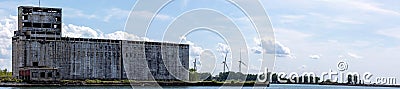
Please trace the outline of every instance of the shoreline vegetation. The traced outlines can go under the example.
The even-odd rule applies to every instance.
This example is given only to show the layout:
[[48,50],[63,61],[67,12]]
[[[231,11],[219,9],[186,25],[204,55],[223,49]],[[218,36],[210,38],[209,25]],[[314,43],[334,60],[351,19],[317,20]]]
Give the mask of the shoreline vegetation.
[[[7,71],[6,69],[0,71],[0,87],[35,87],[48,86],[269,86],[270,84],[305,84],[326,85],[349,86],[355,86],[378,87],[400,87],[400,85],[391,85],[369,84],[363,84],[356,79],[352,80],[348,79],[348,83],[342,83],[332,82],[328,80],[318,83],[313,81],[319,81],[319,76],[314,79],[312,77],[304,76],[293,78],[304,82],[290,82],[290,81],[283,83],[279,82],[277,78],[278,78],[276,74],[272,74],[270,83],[262,83],[256,82],[257,74],[243,74],[239,72],[220,72],[217,76],[213,76],[209,73],[199,73],[195,71],[197,70],[190,69],[189,80],[195,82],[171,81],[145,81],[123,80],[89,80],[91,79],[83,80],[63,80],[56,82],[51,83],[39,82],[34,82],[24,81],[20,79],[12,78],[12,73]],[[282,78],[279,80],[289,80],[286,78]],[[228,75],[230,76],[228,80]],[[311,78],[310,80],[307,78]],[[265,76],[260,76],[263,77]]]
[[[246,81],[241,81],[245,79],[232,79],[227,80],[227,75],[230,73],[237,76],[241,76],[244,78],[244,74],[240,73],[230,72],[221,73],[217,76],[213,76],[212,77],[210,73],[202,73],[192,72],[188,75],[190,76],[189,80],[194,82],[172,81],[146,81],[122,80],[99,80],[97,79],[93,80],[89,79],[83,80],[62,80],[55,82],[42,82],[26,81],[19,79],[13,78],[11,72],[7,72],[6,68],[5,70],[0,72],[0,87],[24,87],[45,86],[223,86],[221,85],[228,86],[267,86],[270,84],[266,83],[255,83],[256,75],[248,74],[252,77],[247,77]],[[198,80],[200,74],[202,74],[202,77],[207,76],[207,78],[203,81],[199,81],[199,78]],[[194,74],[196,75],[191,75]]]

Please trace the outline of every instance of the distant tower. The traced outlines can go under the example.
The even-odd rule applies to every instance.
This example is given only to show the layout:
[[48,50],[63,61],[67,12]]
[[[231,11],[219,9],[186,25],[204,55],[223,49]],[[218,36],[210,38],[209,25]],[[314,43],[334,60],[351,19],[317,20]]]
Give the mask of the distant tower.
[[[29,67],[33,67],[31,66],[37,67],[42,64],[38,61],[44,58],[40,55],[51,54],[46,50],[44,50],[38,46],[42,44],[34,44],[37,42],[41,43],[50,42],[45,40],[52,40],[54,45],[52,49],[59,50],[55,47],[56,43],[54,40],[61,40],[62,24],[62,9],[60,8],[35,7],[32,6],[18,6],[18,30],[14,31],[14,35],[12,38],[13,42],[12,49],[13,47],[12,56],[12,65],[13,77],[19,77],[20,68]],[[61,54],[63,53],[59,51],[57,52],[53,52],[52,55]],[[55,58],[58,56],[54,56]]]
[[14,36],[24,36],[28,38],[33,37],[54,37],[58,38],[61,37],[62,17],[62,15],[61,8],[53,8],[39,7],[25,6],[21,6],[19,7],[18,8],[18,31],[14,31]]

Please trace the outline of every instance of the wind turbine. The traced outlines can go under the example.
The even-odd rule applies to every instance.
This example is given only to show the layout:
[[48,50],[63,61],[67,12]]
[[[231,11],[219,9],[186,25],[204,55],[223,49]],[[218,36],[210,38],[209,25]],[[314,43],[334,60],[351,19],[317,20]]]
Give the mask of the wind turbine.
[[241,51],[240,54],[240,58],[238,62],[239,62],[239,71],[241,74],[241,64],[246,65],[244,66],[248,66],[242,61],[241,60]]
[[195,71],[197,71],[197,67],[196,66],[197,62],[197,58],[195,58],[193,63],[194,65],[194,67],[193,67]]
[[223,62],[221,63],[225,65],[223,65],[224,70],[223,70],[225,73],[225,66],[229,72],[229,68],[226,62],[227,58],[227,56],[228,52],[225,53],[225,58]]

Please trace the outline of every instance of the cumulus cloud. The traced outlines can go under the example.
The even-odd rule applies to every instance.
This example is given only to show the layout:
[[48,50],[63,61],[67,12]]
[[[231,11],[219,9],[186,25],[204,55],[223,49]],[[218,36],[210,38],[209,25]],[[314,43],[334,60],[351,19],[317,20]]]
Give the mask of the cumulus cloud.
[[290,56],[288,57],[292,56],[291,53],[290,49],[282,44],[278,41],[276,41],[275,44],[275,50],[277,55],[281,55],[281,57],[287,57]]
[[66,37],[72,37],[79,38],[77,37],[91,38],[106,39],[110,39],[127,40],[132,40],[149,41],[154,41],[145,37],[140,37],[134,34],[132,34],[122,31],[116,31],[112,33],[105,34],[101,31],[97,29],[94,29],[89,27],[83,26],[79,26],[71,24],[65,25],[64,23],[62,27],[63,29],[63,36]]
[[320,59],[321,55],[316,55],[312,54],[314,55],[309,55],[309,58],[314,59]]
[[100,38],[107,39],[112,39],[127,40],[133,40],[148,41],[155,41],[145,37],[140,37],[134,34],[132,34],[122,31],[117,31],[112,33],[106,34],[105,33],[102,37],[101,35]]
[[15,16],[9,16],[5,17],[0,17],[0,51],[0,68],[6,68],[10,70],[11,70],[11,47],[12,42],[11,38],[13,35],[13,30],[14,32],[17,28],[17,17]]
[[1,54],[0,58],[6,58],[10,57],[11,53],[11,42],[12,42],[11,38],[13,35],[13,30],[14,32],[17,28],[17,17],[15,16],[7,16],[9,17],[4,17],[0,19],[0,34],[1,32],[0,37],[0,56]]
[[[265,39],[261,39],[255,38],[253,39],[254,41],[257,45],[257,46],[251,48],[251,51],[256,54],[266,53],[270,54],[274,54],[278,57],[286,57],[295,58],[292,54],[289,48],[282,44],[278,41],[273,42],[274,40],[263,38]],[[265,47],[264,49],[262,46],[262,45]]]
[[217,47],[217,51],[223,53],[225,56],[225,53],[229,53],[230,51],[230,47],[227,45],[222,43],[218,43]]
[[72,24],[67,24],[69,25],[62,24],[62,33],[64,37],[76,37],[74,38],[81,37],[96,37],[96,38],[100,36],[99,33],[102,33],[98,30],[95,30],[89,27],[81,26],[74,25]]
[[204,50],[202,47],[196,45],[192,42],[185,39],[183,43],[188,44],[189,44],[189,55],[193,57],[194,58],[200,56],[201,54]]

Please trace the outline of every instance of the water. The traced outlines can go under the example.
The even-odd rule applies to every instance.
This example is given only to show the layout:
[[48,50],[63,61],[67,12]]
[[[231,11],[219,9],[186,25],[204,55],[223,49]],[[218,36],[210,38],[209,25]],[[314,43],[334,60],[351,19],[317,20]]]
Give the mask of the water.
[[[272,84],[271,86],[266,89],[270,89],[312,89],[387,89],[390,87],[373,87],[355,86],[344,86],[326,85],[317,85],[291,84]],[[64,87],[0,87],[0,89],[72,89],[70,88],[75,89],[131,89],[131,87],[129,86],[66,86]],[[174,86],[169,86],[167,87],[162,87],[165,89],[218,89],[221,87],[213,86]],[[153,89],[157,87],[155,87],[133,87],[136,89]],[[223,88],[234,89],[239,89],[242,87],[225,87]],[[251,89],[254,87],[243,87],[243,89]],[[256,87],[254,88],[260,89],[264,88],[262,87]]]

